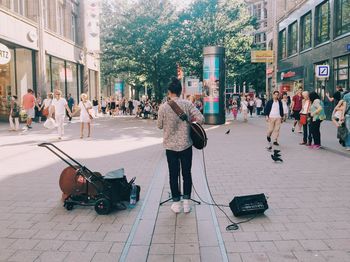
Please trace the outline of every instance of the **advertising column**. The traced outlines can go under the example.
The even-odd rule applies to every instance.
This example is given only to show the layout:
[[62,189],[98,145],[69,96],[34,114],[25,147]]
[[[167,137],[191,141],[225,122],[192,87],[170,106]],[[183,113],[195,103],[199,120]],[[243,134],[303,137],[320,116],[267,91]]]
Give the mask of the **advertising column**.
[[215,47],[205,47],[203,53],[204,57],[203,72],[203,90],[204,110],[205,124],[225,124],[225,112],[224,107],[225,99],[224,95],[225,85],[225,66],[224,61],[225,53],[225,49],[222,47],[213,46]]

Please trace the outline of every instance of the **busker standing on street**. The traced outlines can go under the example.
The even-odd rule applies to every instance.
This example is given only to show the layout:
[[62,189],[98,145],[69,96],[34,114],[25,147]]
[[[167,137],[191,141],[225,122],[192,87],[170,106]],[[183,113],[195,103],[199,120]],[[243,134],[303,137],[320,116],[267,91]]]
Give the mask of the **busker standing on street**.
[[[192,186],[191,168],[192,166],[192,141],[190,137],[190,126],[186,121],[182,121],[179,117],[173,110],[167,102],[166,102],[159,108],[157,124],[158,128],[163,129],[163,145],[166,150],[166,155],[169,169],[170,185],[173,203],[170,209],[177,214],[183,210],[186,214],[191,211],[191,206],[190,202]],[[181,82],[176,78],[174,76],[168,86],[168,98],[176,102],[185,113],[188,120],[200,123],[204,123],[204,117],[196,107],[189,101],[179,98],[182,90]],[[181,202],[178,181],[180,174],[180,164],[181,164],[183,183],[183,207]]]
[[247,120],[248,112],[248,102],[246,101],[246,97],[244,96],[242,96],[240,106],[240,111],[243,115],[244,122],[245,122],[249,121]]
[[92,103],[88,100],[88,98],[87,94],[83,93],[81,95],[81,100],[79,104],[80,112],[80,124],[81,122],[80,129],[80,138],[82,139],[84,135],[84,124],[86,124],[87,125],[88,133],[87,137],[90,137],[91,127],[91,122],[92,118],[89,112],[93,107]]
[[31,129],[32,120],[35,116],[35,110],[36,100],[34,94],[33,96],[33,91],[32,89],[28,89],[27,92],[28,93],[24,95],[22,99],[22,106],[23,108],[26,112],[27,116],[26,127],[29,129]]
[[266,105],[264,113],[265,113],[267,123],[268,127],[267,136],[268,146],[268,150],[272,150],[271,137],[272,136],[274,142],[273,143],[274,146],[279,146],[278,139],[281,125],[284,115],[282,102],[279,99],[279,91],[274,91],[273,94],[273,99],[269,100]]
[[295,130],[296,125],[298,124],[299,129],[298,132],[301,133],[301,126],[299,120],[300,122],[300,112],[302,108],[302,88],[299,88],[296,95],[293,96],[291,104],[291,110],[292,115],[295,120],[292,128],[292,132],[296,131]]
[[56,124],[58,129],[58,139],[62,139],[62,137],[64,133],[64,125],[65,111],[66,109],[71,117],[72,113],[65,98],[62,98],[62,92],[59,90],[55,90],[54,93],[54,99],[52,100],[52,104],[54,112]]

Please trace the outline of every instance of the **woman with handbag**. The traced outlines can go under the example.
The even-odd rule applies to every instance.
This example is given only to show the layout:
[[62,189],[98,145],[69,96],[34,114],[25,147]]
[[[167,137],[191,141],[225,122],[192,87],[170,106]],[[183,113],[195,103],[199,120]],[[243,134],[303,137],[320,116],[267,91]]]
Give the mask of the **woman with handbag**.
[[52,111],[51,107],[53,98],[53,94],[51,92],[47,94],[47,98],[45,98],[42,104],[40,109],[42,113],[42,117],[43,116],[47,118],[51,117]]
[[90,112],[91,109],[92,111],[92,104],[88,99],[88,98],[87,94],[83,93],[81,95],[81,100],[79,104],[80,112],[80,124],[81,122],[80,129],[80,138],[83,138],[84,128],[84,124],[86,124],[87,125],[88,133],[87,137],[90,137],[91,125],[91,121],[93,118]]
[[302,109],[300,113],[300,125],[302,125],[303,129],[303,141],[299,144],[301,145],[305,145],[310,146],[311,144],[312,138],[310,126],[310,122],[309,120],[310,116],[310,112],[311,102],[309,96],[309,92],[307,91],[302,92],[302,94],[303,99],[302,102]]
[[326,119],[326,115],[325,115],[323,102],[321,100],[319,96],[316,92],[312,92],[309,97],[310,97],[311,104],[310,109],[311,121],[310,125],[311,129],[312,137],[314,141],[314,145],[309,146],[313,149],[320,149],[321,145],[321,141],[320,126],[321,122]]

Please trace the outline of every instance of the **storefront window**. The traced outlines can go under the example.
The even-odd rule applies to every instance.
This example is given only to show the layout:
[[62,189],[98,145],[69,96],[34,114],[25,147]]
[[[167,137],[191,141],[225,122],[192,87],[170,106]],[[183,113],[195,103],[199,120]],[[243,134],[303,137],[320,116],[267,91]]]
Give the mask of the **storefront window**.
[[282,59],[287,57],[286,46],[286,31],[285,29],[279,32],[279,48],[278,52],[279,54],[279,58]]
[[51,60],[52,79],[53,89],[60,89],[62,92],[62,96],[64,97],[66,96],[65,89],[65,66],[64,61],[54,57],[52,57]]
[[330,15],[329,0],[325,1],[321,4],[316,7],[315,21],[316,39],[316,44],[319,44],[324,42],[330,39]]
[[34,90],[33,73],[33,68],[32,51],[27,49],[21,48],[16,48],[16,74],[17,78],[16,82],[17,86],[17,90],[19,99],[25,94],[27,93],[27,89],[29,88],[33,90]]
[[335,16],[335,35],[338,36],[348,32],[350,32],[350,0],[335,0],[334,2]]
[[297,21],[295,21],[295,22],[290,25],[289,24],[288,31],[288,55],[291,55],[297,53],[297,46],[298,34],[298,30]]
[[78,89],[79,91],[77,84],[78,84],[77,71],[77,65],[73,63],[69,62],[67,62],[66,65],[67,84],[67,96],[69,93],[73,97],[75,101],[79,101],[77,100],[78,96]]
[[53,91],[52,84],[52,80],[51,76],[52,76],[51,72],[51,68],[50,59],[49,55],[46,55],[46,76],[45,89],[47,93]]
[[14,54],[14,50],[10,49],[12,59],[9,63],[4,65],[0,65],[0,116],[3,118],[7,116],[8,116],[9,108],[9,100],[11,95],[16,95],[15,82],[15,71]]
[[300,26],[301,32],[301,50],[303,50],[307,49],[311,47],[312,26],[312,19],[311,12],[308,13],[302,17],[301,18]]
[[350,56],[345,56],[341,57],[334,59],[334,72],[335,86],[342,86],[344,89],[349,90],[349,77],[350,63],[349,65]]

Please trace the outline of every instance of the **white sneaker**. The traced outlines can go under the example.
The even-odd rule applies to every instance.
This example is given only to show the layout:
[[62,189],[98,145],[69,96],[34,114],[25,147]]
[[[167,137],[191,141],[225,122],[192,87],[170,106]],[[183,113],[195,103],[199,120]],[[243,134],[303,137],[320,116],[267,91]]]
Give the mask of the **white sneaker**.
[[188,213],[191,212],[192,207],[191,204],[190,200],[186,199],[184,200],[183,201],[183,207],[184,213]]
[[178,202],[174,202],[171,206],[171,210],[175,213],[176,213],[176,214],[181,212],[182,210],[182,205],[181,201],[176,201]]

